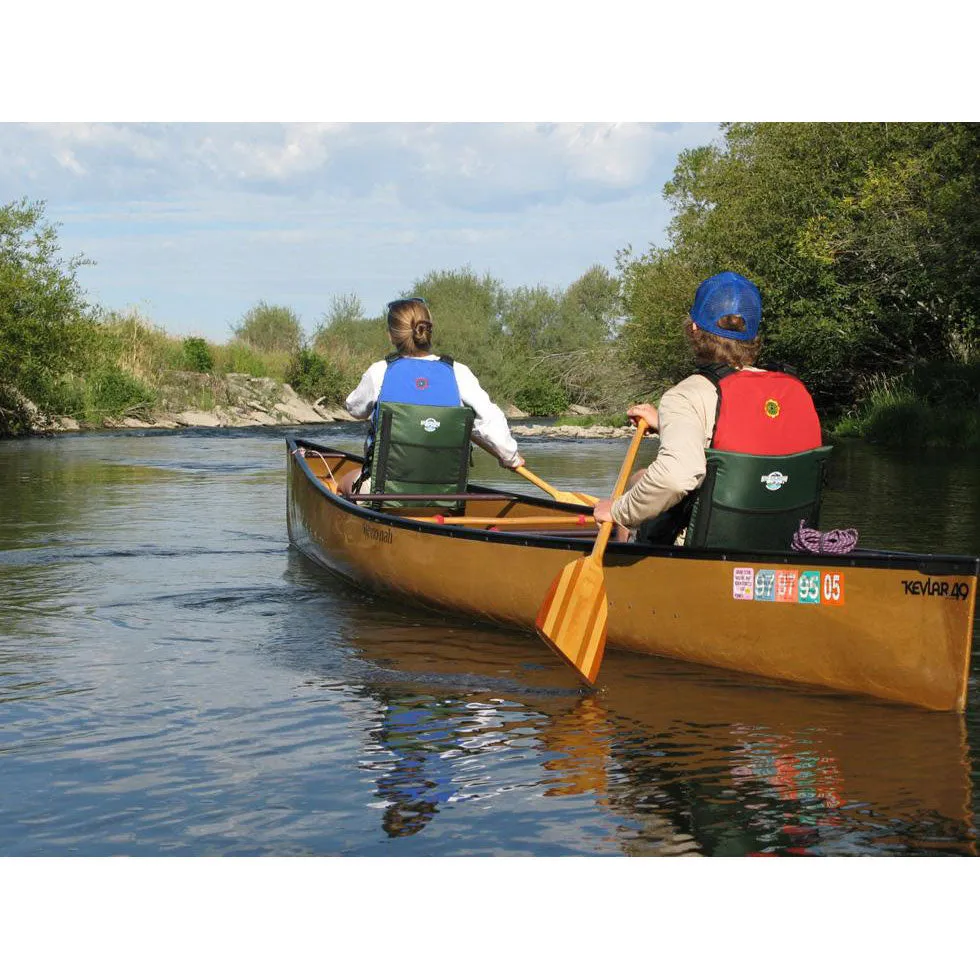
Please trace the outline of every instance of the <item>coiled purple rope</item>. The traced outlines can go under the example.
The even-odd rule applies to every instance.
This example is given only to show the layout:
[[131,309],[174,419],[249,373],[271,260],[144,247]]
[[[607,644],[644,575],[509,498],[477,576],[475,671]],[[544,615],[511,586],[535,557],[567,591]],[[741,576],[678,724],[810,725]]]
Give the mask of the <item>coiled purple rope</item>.
[[858,540],[858,532],[855,528],[845,529],[836,529],[823,533],[814,528],[805,527],[805,520],[801,520],[799,528],[794,534],[791,545],[793,550],[819,554],[847,554],[856,548]]

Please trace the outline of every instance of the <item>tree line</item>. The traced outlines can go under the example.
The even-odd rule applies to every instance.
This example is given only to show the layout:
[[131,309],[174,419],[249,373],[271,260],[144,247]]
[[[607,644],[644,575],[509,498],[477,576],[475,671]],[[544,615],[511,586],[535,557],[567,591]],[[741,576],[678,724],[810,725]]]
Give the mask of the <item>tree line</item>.
[[[757,281],[763,293],[764,359],[791,364],[807,382],[829,427],[888,441],[980,445],[978,329],[980,226],[977,205],[980,127],[972,123],[734,123],[723,125],[719,142],[682,152],[663,193],[673,212],[666,243],[638,255],[626,247],[616,256],[615,273],[595,265],[564,290],[532,285],[509,289],[491,276],[467,268],[431,271],[402,292],[425,297],[434,313],[434,347],[468,364],[494,398],[536,415],[557,415],[575,402],[605,413],[620,412],[633,400],[654,398],[691,369],[680,327],[698,281],[725,268]],[[390,351],[382,311],[369,315],[356,295],[335,296],[309,333],[289,305],[257,304],[233,325],[231,341],[221,346],[193,337],[173,338],[132,314],[107,313],[90,305],[78,283],[79,258],[63,259],[42,204],[20,201],[0,209],[0,431],[13,429],[12,391],[49,411],[93,418],[120,403],[151,404],[165,372],[241,370],[286,379],[307,397],[341,402],[369,362]]]

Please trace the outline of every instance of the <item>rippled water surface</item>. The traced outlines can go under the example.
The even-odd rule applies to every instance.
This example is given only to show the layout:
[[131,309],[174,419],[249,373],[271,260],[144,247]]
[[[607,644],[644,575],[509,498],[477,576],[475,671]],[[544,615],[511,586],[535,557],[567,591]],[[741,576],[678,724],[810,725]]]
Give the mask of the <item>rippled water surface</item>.
[[[286,534],[284,430],[103,433],[0,443],[0,855],[515,855],[974,854],[978,699],[974,676],[966,718],[784,686],[651,658],[613,653],[603,663],[602,690],[588,696],[536,638],[390,604],[344,586],[291,549]],[[980,465],[849,446],[838,448],[823,525],[860,527],[863,545],[958,553],[980,553]],[[541,442],[522,442],[530,468],[557,485],[606,494],[625,452],[625,441]],[[331,446],[357,448],[361,430],[342,426],[302,432]],[[474,474],[479,482],[530,486],[482,456]]]

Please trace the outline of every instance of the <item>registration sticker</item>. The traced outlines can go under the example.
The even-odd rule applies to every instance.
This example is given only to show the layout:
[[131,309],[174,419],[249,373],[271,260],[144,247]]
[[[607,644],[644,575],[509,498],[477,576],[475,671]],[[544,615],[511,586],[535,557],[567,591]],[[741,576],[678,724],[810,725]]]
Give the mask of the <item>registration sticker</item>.
[[733,570],[733,598],[740,600],[752,600],[754,591],[754,569],[750,567],[735,567]]
[[755,573],[754,594],[755,601],[775,601],[775,580],[776,574],[775,570],[769,569],[760,569]]
[[757,569],[746,566],[733,567],[732,594],[734,599],[766,602],[839,606],[844,604],[845,584],[845,574],[838,571],[802,570],[789,568],[769,569]]
[[844,574],[836,572],[824,572],[823,577],[821,595],[823,604],[840,605],[844,603]]
[[798,589],[798,602],[801,604],[820,604],[820,572],[815,570],[809,570],[801,573],[799,578]]
[[775,601],[797,603],[798,591],[799,574],[797,570],[785,570],[781,569],[776,572],[775,587]]

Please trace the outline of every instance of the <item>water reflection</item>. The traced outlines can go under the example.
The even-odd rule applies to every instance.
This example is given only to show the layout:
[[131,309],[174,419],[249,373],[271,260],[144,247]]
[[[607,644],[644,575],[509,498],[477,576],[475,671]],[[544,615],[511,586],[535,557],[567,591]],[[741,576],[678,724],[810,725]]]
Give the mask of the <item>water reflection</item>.
[[[580,807],[605,813],[617,849],[627,854],[974,854],[969,769],[965,725],[961,717],[780,685],[683,664],[615,653],[604,662],[601,691],[585,696],[534,638],[447,620],[439,615],[358,602],[357,594],[297,556],[290,561],[290,577],[348,597],[343,640],[362,665],[361,690],[376,703],[380,721],[362,766],[373,775],[382,804],[381,825],[388,836],[414,835],[428,829],[450,808],[511,790],[577,802]],[[532,780],[509,785],[502,771],[530,754],[539,772]]]
[[379,693],[381,724],[374,736],[393,761],[382,766],[377,776],[378,793],[386,803],[382,818],[382,828],[389,837],[409,836],[420,831],[453,796],[453,758],[466,753],[460,717],[451,699],[439,698],[429,694],[386,695]]

